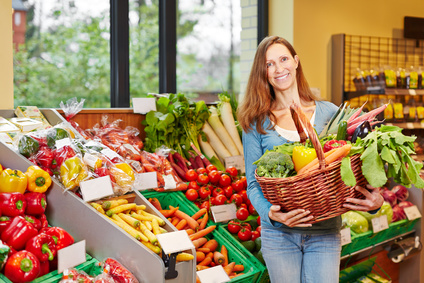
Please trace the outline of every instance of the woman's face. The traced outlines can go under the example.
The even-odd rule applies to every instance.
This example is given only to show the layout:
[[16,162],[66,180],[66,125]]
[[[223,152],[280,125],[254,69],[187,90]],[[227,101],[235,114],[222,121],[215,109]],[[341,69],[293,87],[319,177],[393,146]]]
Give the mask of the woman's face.
[[266,57],[267,77],[268,81],[273,87],[275,91],[284,91],[292,88],[297,87],[296,80],[296,71],[298,64],[298,56],[293,57],[288,49],[285,45],[281,44],[272,44],[268,49],[266,53]]

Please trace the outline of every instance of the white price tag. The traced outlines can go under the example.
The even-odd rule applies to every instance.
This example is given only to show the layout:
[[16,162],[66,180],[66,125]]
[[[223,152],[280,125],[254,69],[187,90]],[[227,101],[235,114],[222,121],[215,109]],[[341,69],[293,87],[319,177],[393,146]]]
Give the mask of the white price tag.
[[96,156],[89,153],[85,153],[83,157],[83,160],[85,164],[92,168],[95,168],[96,164],[100,159]]
[[123,144],[123,147],[130,151],[134,154],[140,154],[140,151],[136,149],[133,145],[129,144]]
[[175,189],[177,185],[175,180],[173,176],[171,175],[163,175],[164,180],[165,182],[164,189],[166,190],[171,189]]
[[137,190],[145,190],[155,188],[158,186],[157,183],[157,172],[148,172],[144,173],[136,173],[135,176],[134,188]]
[[383,216],[373,218],[372,221],[373,233],[377,233],[386,229],[388,229],[388,223],[387,216],[385,215],[381,215]]
[[421,218],[421,214],[419,210],[416,205],[412,205],[414,206],[406,207],[405,206],[404,210],[408,220],[413,220],[419,218]]
[[244,156],[242,155],[238,155],[236,156],[226,157],[224,161],[226,169],[227,167],[233,166],[242,173],[245,173],[245,169]]
[[215,223],[228,221],[236,218],[236,212],[237,208],[234,202],[230,204],[228,204],[213,206],[211,206],[211,210]]
[[136,113],[145,114],[152,110],[155,111],[156,111],[156,102],[155,98],[134,98],[132,99],[133,105],[133,112]]
[[64,139],[56,140],[55,142],[55,146],[58,150],[59,149],[67,145],[71,145],[72,143],[70,138],[62,138]]
[[413,123],[409,122],[406,123],[406,128],[409,129],[413,129],[414,127]]
[[416,95],[417,94],[415,89],[409,89],[409,94],[412,95]]
[[87,202],[94,200],[100,199],[114,194],[113,189],[111,182],[110,176],[105,176],[97,178],[81,182],[80,183],[80,187],[83,199]]
[[159,243],[162,248],[163,252],[165,252],[165,254],[171,254],[173,253],[191,249],[194,249],[194,246],[187,233],[185,230],[180,230],[182,231],[177,231],[165,233],[160,234],[156,235]]
[[216,266],[203,270],[196,272],[197,276],[198,276],[201,283],[215,283],[228,282],[231,280],[223,268],[222,265],[216,265]]
[[105,156],[111,160],[113,160],[115,158],[122,159],[122,158],[119,154],[112,150],[108,148],[106,148],[102,150],[101,149],[101,153],[105,155]]
[[58,267],[58,273],[62,273],[65,269],[74,267],[86,261],[86,244],[85,239],[81,241],[67,247],[61,249],[57,251]]
[[346,228],[340,230],[341,237],[341,245],[343,246],[351,243],[351,231],[349,227]]

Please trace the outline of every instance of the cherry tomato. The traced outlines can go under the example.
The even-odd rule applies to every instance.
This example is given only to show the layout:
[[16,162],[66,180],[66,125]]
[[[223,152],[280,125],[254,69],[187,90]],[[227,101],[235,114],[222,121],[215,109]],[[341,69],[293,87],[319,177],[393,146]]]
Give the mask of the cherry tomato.
[[197,178],[197,182],[200,184],[205,185],[209,183],[209,178],[207,174],[201,173],[203,174],[199,174]]
[[251,234],[251,239],[253,242],[256,238],[260,237],[260,233],[259,232],[255,230],[256,231],[252,231]]
[[223,190],[227,198],[230,199],[233,194],[233,188],[230,186],[226,186],[228,187],[224,187]]
[[248,207],[246,203],[242,203],[240,206],[240,208],[246,208],[244,209],[248,210]]
[[219,195],[225,195],[225,193],[223,189],[219,187],[215,187],[217,188],[213,189],[212,194],[213,197],[217,197]]
[[215,165],[211,164],[209,164],[206,168],[207,172],[209,173],[213,171],[217,171],[217,169]]
[[234,220],[231,220],[228,224],[227,229],[228,229],[230,233],[235,234],[236,234],[241,230],[241,226],[240,223]]
[[261,219],[259,215],[257,219],[257,223],[260,227],[261,225]]
[[251,203],[250,199],[247,198],[245,202],[245,203],[248,209],[249,205],[251,205]]
[[242,241],[247,241],[251,239],[251,235],[252,233],[249,229],[243,228],[237,233],[238,238]]
[[241,220],[242,221],[246,220],[247,219],[249,215],[249,212],[246,208],[242,207],[241,207],[237,210],[236,215],[237,219]]
[[249,212],[250,214],[255,216],[259,214],[257,212],[256,210],[252,204],[251,203],[248,207]]
[[244,187],[244,189],[247,189],[247,180],[245,176],[241,176],[239,180],[243,183]]
[[185,194],[187,199],[191,201],[195,201],[198,197],[198,192],[194,189],[188,189]]
[[231,181],[232,183],[231,177],[227,174],[222,174],[220,177],[220,178],[219,182],[220,186],[225,187],[231,185]]
[[185,179],[190,182],[190,181],[194,181],[197,180],[198,175],[194,169],[189,169],[185,174]]
[[242,181],[238,180],[234,182],[231,185],[236,192],[240,192],[240,191],[244,190],[244,185]]
[[202,186],[199,191],[199,195],[201,199],[205,199],[209,197],[211,194],[212,193],[208,186]]
[[207,171],[206,168],[200,167],[196,169],[197,174],[202,174],[206,173],[207,175]]
[[258,231],[260,235],[261,233],[261,225],[257,227],[256,230],[257,231]]
[[200,188],[200,187],[197,183],[196,181],[190,181],[188,186],[188,190],[189,189],[199,190]]
[[210,203],[207,199],[206,201],[203,201],[200,206],[200,209],[205,208],[209,211],[210,209]]
[[233,167],[235,166],[229,166],[231,167],[227,167],[225,171],[231,175],[232,177],[236,177],[238,176],[238,172],[237,168]]
[[210,182],[215,185],[216,183],[217,185],[220,179],[221,173],[220,173],[217,171],[212,171],[208,173],[209,179]]
[[243,228],[248,229],[252,231],[252,229],[251,225],[247,222],[243,222],[241,223],[242,227],[245,227]]
[[228,200],[226,196],[222,194],[219,195],[215,197],[215,201],[214,205],[222,205],[228,203]]
[[247,203],[245,202],[249,199],[248,198],[246,190],[243,190],[237,193],[242,196],[243,200],[243,202]]
[[242,198],[239,194],[236,193],[234,194],[230,197],[230,202],[234,202],[238,208],[243,202],[243,199]]

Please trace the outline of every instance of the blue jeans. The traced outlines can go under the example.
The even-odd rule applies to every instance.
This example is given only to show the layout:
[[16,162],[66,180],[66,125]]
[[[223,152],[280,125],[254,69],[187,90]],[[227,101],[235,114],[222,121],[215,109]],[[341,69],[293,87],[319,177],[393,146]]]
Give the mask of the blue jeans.
[[271,282],[280,283],[288,282],[293,283],[301,282],[326,283],[335,283],[339,282],[339,273],[341,246],[340,234],[317,235],[311,234],[302,234],[283,232],[276,229],[263,228],[261,233],[262,243],[262,253],[270,276]]

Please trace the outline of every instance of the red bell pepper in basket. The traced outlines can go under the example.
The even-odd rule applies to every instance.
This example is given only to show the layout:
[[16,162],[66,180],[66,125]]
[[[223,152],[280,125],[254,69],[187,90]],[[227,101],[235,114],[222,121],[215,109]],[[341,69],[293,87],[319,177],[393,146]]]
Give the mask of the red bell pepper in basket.
[[2,213],[2,215],[6,216],[15,217],[13,216],[23,215],[26,209],[27,204],[25,198],[23,194],[16,192],[12,192],[14,193],[0,193],[0,206]]
[[25,199],[27,204],[25,212],[26,214],[31,215],[38,216],[44,214],[47,206],[46,195],[43,193],[32,192],[28,192],[24,194]]
[[43,214],[39,217],[37,218],[40,220],[41,224],[41,229],[39,230],[46,228],[48,228],[49,225],[45,214]]
[[4,268],[4,275],[10,280],[15,283],[21,283],[28,282],[32,281],[39,276],[40,270],[40,263],[36,256],[30,252],[24,250],[15,253],[11,255],[6,264]]
[[39,260],[40,262],[51,261],[55,258],[57,251],[56,245],[54,240],[52,236],[45,234],[42,233],[28,240],[25,247],[26,250],[33,253]]
[[23,215],[24,218],[34,226],[37,230],[38,231],[40,231],[42,228],[40,219],[36,218],[35,216],[29,215]]
[[43,233],[52,236],[56,245],[57,250],[59,250],[66,247],[71,245],[74,243],[74,239],[67,231],[60,227],[51,227],[46,229],[41,233]]
[[1,240],[13,248],[17,250],[22,250],[25,246],[27,241],[38,234],[38,232],[36,228],[22,216],[16,216],[5,230],[1,233]]
[[327,152],[333,149],[346,145],[346,141],[342,140],[329,140],[324,144],[323,151],[326,152]]
[[8,216],[4,216],[0,217],[0,236],[1,234],[9,225],[12,221],[12,218]]

